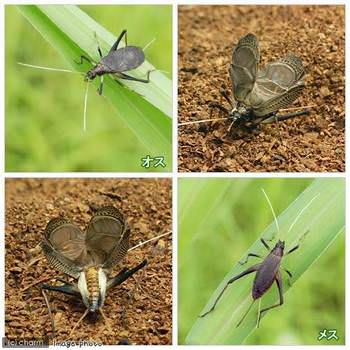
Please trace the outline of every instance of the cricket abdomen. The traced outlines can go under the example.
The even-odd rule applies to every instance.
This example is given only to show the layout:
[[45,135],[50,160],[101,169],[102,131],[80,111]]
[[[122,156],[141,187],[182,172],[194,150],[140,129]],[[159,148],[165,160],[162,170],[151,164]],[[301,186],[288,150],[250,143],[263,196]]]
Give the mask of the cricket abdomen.
[[279,269],[281,258],[275,255],[270,253],[261,264],[259,269],[256,274],[253,285],[252,292],[252,296],[254,300],[260,298],[271,286],[275,280],[277,274]]
[[100,292],[99,289],[99,275],[98,271],[99,269],[95,267],[91,267],[86,270],[86,280],[87,288],[89,296],[89,307],[91,311],[96,311],[99,307]]
[[110,73],[117,72],[122,72],[134,69],[140,66],[145,60],[145,56],[141,48],[133,46],[127,46],[116,50],[118,51],[113,51],[106,56],[101,59],[100,63],[107,67]]

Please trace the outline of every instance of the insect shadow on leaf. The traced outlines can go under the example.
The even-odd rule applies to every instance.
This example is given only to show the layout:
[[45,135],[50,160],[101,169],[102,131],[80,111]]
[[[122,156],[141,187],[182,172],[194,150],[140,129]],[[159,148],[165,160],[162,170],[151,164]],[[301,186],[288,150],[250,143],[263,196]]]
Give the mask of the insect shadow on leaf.
[[[299,238],[297,244],[285,252],[285,242],[278,239],[278,240],[274,247],[271,249],[268,243],[276,238],[276,234],[272,237],[268,239],[262,237],[260,240],[269,253],[265,258],[259,254],[253,253],[249,253],[244,261],[238,263],[241,265],[245,265],[248,261],[250,257],[254,257],[263,259],[263,261],[248,268],[236,276],[230,279],[217,297],[214,303],[210,309],[198,317],[204,317],[213,311],[228,286],[242,277],[255,272],[256,273],[251,292],[253,300],[246,312],[236,326],[239,327],[249,312],[255,301],[263,296],[267,292],[275,281],[278,289],[280,299],[278,303],[260,310],[260,302],[259,305],[257,324],[257,328],[259,327],[261,316],[267,311],[282,305],[284,303],[282,277],[281,269],[288,275],[288,284],[291,285],[290,279],[293,277],[292,273],[281,265],[283,257],[297,251],[308,232],[307,229]],[[297,216],[290,226],[288,231],[289,233],[297,221],[302,214],[320,194],[315,195],[305,207],[301,209]],[[272,212],[274,219],[278,235],[280,231],[277,218],[270,200],[264,190],[262,190]]]

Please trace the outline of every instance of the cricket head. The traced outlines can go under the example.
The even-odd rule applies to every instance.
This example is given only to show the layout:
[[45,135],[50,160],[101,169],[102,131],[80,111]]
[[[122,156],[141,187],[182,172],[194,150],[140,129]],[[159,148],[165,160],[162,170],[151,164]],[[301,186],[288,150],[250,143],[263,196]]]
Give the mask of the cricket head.
[[278,240],[274,248],[273,249],[274,254],[278,256],[283,256],[284,249],[285,245],[285,242],[280,240]]
[[233,109],[232,110],[230,113],[230,117],[232,118],[232,122],[235,123],[247,118],[249,116],[250,112],[245,106],[241,105]]
[[94,67],[94,68],[90,70],[86,73],[85,78],[84,80],[86,81],[90,81],[94,79],[96,79],[94,78],[98,75],[97,74],[95,70],[96,67]]
[[106,274],[102,268],[93,266],[81,272],[78,281],[78,288],[81,295],[84,303],[87,308],[90,312],[95,312],[103,306],[105,299],[106,293],[107,279]]

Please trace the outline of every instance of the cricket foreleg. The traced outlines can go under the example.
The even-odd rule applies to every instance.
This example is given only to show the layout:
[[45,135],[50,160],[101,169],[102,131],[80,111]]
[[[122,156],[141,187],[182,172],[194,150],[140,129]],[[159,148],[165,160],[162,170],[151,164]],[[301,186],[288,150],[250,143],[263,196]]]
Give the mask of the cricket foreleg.
[[100,58],[103,58],[102,52],[100,47],[96,32],[94,32],[95,39],[97,43],[97,48]]
[[241,273],[234,277],[229,280],[225,286],[216,299],[213,305],[210,309],[210,310],[199,316],[199,317],[203,317],[205,316],[212,311],[213,311],[220,298],[221,298],[227,287],[232,283],[242,277],[258,270],[261,264],[257,264],[250,267]]
[[223,90],[221,90],[220,93],[230,105],[233,110],[234,106],[234,105],[232,100],[228,94],[227,91]]
[[229,115],[230,111],[219,103],[215,102],[210,102],[209,105],[210,108],[216,108],[228,115]]
[[118,46],[124,35],[125,35],[125,44],[127,47],[127,30],[124,29],[119,36],[117,40],[111,48],[109,52],[110,52],[114,51],[118,49]]
[[129,270],[130,269],[125,269],[121,271],[118,275],[109,281],[108,280],[107,286],[107,290],[121,284],[135,273],[142,268],[147,265],[147,260],[144,260],[143,262],[138,265],[134,268]]
[[284,303],[283,292],[282,280],[280,272],[278,272],[275,279],[276,283],[278,287],[279,295],[280,299],[279,303],[276,304],[266,308],[262,309],[259,313],[258,317],[257,328],[259,328],[260,321],[262,313],[263,313],[273,308],[280,306]]
[[290,249],[286,254],[286,255],[290,254],[295,251],[300,247],[300,245],[304,239],[307,234],[308,234],[309,230],[307,230],[299,239],[297,245]]
[[100,79],[100,84],[98,90],[99,95],[102,95],[103,89],[104,76],[102,75]]
[[246,258],[244,262],[239,261],[239,264],[242,265],[246,264],[248,261],[249,257],[254,257],[261,258],[263,257],[259,255],[254,253],[249,253]]
[[262,238],[260,240],[265,247],[268,251],[272,251],[271,250],[267,242],[266,243],[266,239]]
[[80,65],[84,63],[84,61],[86,61],[91,64],[93,64],[93,61],[89,58],[83,55],[80,56],[80,61],[73,61],[76,63]]

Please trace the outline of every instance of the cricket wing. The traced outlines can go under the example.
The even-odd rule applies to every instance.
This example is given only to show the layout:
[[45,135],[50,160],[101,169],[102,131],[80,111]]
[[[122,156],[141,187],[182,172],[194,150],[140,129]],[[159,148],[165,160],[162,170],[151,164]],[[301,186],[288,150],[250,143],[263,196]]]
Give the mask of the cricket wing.
[[123,216],[120,211],[112,206],[107,206],[98,210],[92,218],[88,226],[86,233],[86,242],[90,263],[101,265],[105,268],[109,268],[121,261],[128,251],[129,243],[130,230]]
[[304,68],[300,59],[296,56],[290,55],[276,62],[268,64],[264,70],[259,73],[252,92],[249,97],[249,102],[253,111],[256,116],[264,116],[278,111],[279,109],[288,107],[300,94],[304,87],[303,74],[304,76]]
[[82,231],[76,226],[72,224],[66,219],[62,217],[51,219],[44,232],[44,236],[41,245],[44,253],[48,261],[54,268],[75,278],[78,278],[83,267],[80,259],[85,249],[85,240]]
[[264,260],[260,265],[260,267],[256,274],[253,285],[252,293],[253,299],[257,299],[261,297],[271,286],[275,280],[277,274],[279,269],[281,258],[275,255],[270,253]]
[[239,40],[238,44],[235,47],[232,54],[232,64],[230,65],[229,72],[234,91],[234,96],[237,101],[244,102],[247,96],[252,91],[256,79],[258,63],[260,59],[258,43],[257,37],[250,33]]

